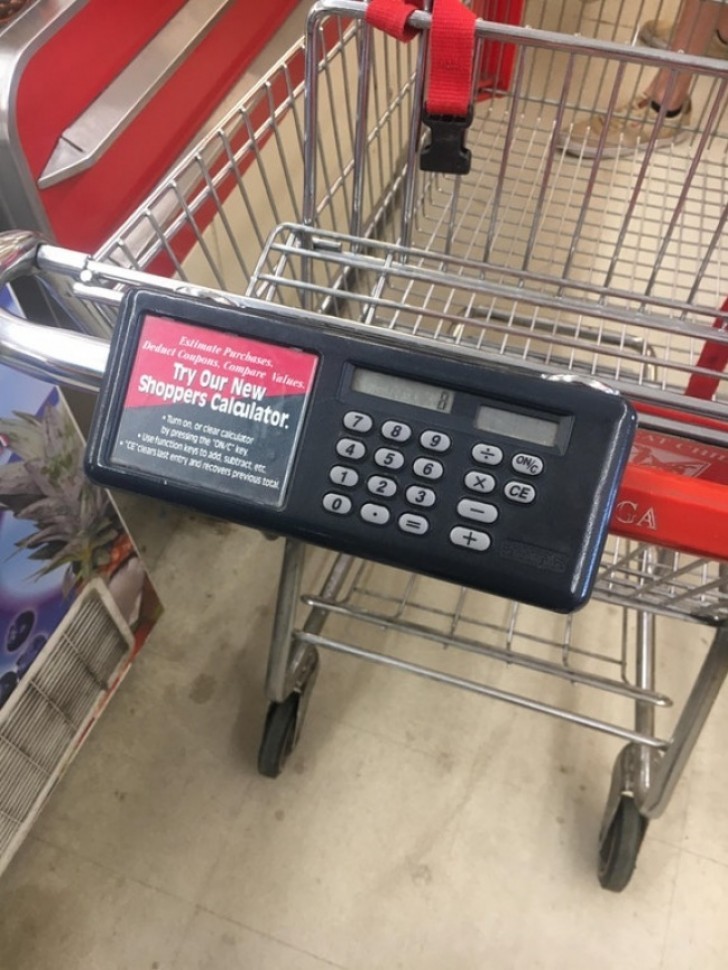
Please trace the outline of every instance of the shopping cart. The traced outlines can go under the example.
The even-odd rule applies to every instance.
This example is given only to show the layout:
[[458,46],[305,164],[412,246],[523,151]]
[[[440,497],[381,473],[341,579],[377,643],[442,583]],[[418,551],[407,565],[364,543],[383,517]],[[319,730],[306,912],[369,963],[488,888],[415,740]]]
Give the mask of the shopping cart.
[[[622,637],[603,645],[588,628],[589,609],[560,619],[468,589],[337,554],[320,591],[301,596],[306,546],[286,539],[266,683],[269,707],[259,754],[259,771],[274,778],[297,743],[323,648],[408,672],[604,732],[627,742],[617,758],[600,835],[599,879],[607,889],[628,885],[648,822],[663,812],[728,670],[728,550],[726,377],[715,364],[728,345],[720,239],[728,212],[723,190],[728,129],[725,68],[719,62],[633,46],[638,23],[661,12],[634,8],[635,21],[617,23],[602,2],[526,3],[525,27],[479,21],[473,55],[473,95],[479,98],[466,141],[473,157],[470,173],[458,176],[420,171],[421,109],[426,82],[430,14],[424,10],[409,18],[417,39],[406,46],[367,27],[359,0],[319,0],[310,13],[305,47],[299,43],[176,169],[94,258],[47,245],[24,233],[4,236],[0,256],[1,281],[34,271],[77,319],[83,333],[71,334],[0,316],[2,358],[50,379],[96,389],[107,366],[108,340],[124,292],[139,286],[245,307],[273,305],[335,316],[358,330],[505,365],[514,371],[607,385],[632,399],[640,413],[640,426],[594,589],[594,598],[622,609]],[[617,159],[570,157],[558,150],[555,134],[595,107],[612,113],[638,89],[644,72],[659,67],[689,69],[697,77],[689,139],[660,152],[651,140],[641,154]],[[657,616],[712,628],[714,636],[674,722],[658,734],[655,715],[673,703],[656,685]],[[451,650],[424,664],[418,652],[443,645],[477,657],[485,672],[507,665],[508,682],[472,678],[444,669]],[[419,651],[377,652],[380,631],[394,631]],[[303,157],[306,179],[296,177]]]

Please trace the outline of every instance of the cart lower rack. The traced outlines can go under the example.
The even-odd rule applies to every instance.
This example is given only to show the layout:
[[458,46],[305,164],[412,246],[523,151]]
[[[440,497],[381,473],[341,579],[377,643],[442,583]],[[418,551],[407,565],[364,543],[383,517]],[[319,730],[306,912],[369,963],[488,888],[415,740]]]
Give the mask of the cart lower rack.
[[[323,648],[419,675],[604,732],[626,742],[616,764],[600,838],[600,881],[616,891],[629,882],[647,823],[663,811],[728,670],[728,518],[724,496],[728,432],[724,372],[706,359],[705,347],[727,347],[720,237],[725,221],[726,77],[721,63],[633,45],[643,10],[611,19],[601,4],[525,4],[528,28],[478,21],[474,63],[496,65],[495,80],[477,84],[480,98],[467,142],[473,154],[471,174],[455,177],[418,171],[430,16],[424,11],[411,19],[421,36],[407,48],[371,30],[363,21],[366,3],[323,0],[310,13],[306,50],[300,44],[219,124],[93,259],[19,236],[5,238],[1,260],[5,281],[22,272],[39,272],[75,314],[86,335],[54,332],[0,316],[2,357],[49,378],[96,388],[106,367],[107,339],[124,291],[140,286],[248,308],[278,306],[334,316],[360,334],[384,331],[403,346],[424,346],[528,373],[608,385],[636,403],[641,422],[596,580],[594,598],[612,607],[610,627],[597,633],[589,627],[590,607],[573,616],[555,617],[475,591],[337,555],[320,591],[300,596],[306,546],[287,539],[266,686],[270,705],[259,756],[260,771],[275,777],[298,740]],[[639,155],[588,158],[563,154],[557,136],[586,111],[612,111],[639,88],[644,70],[690,68],[697,77],[689,139],[659,152],[651,141]],[[684,623],[686,664],[707,630],[713,638],[673,719],[672,701],[655,683],[659,623]],[[447,669],[454,652],[477,661],[482,677],[467,666]],[[295,185],[300,157],[306,165],[303,192]],[[398,635],[390,653],[372,650],[372,642],[388,644]],[[695,394],[696,381],[708,382],[711,393]]]

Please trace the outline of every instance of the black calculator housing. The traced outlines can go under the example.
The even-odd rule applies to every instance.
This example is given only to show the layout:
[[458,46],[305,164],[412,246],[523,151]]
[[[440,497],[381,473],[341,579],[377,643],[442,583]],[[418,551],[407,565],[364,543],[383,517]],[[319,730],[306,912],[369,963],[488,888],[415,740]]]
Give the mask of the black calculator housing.
[[[549,380],[435,346],[406,346],[384,331],[340,325],[328,318],[261,304],[238,308],[156,291],[132,290],[124,297],[88,442],[85,467],[90,478],[101,484],[174,502],[225,519],[560,612],[574,611],[589,599],[636,424],[635,410],[622,397],[579,384]],[[274,411],[241,397],[231,406],[249,417],[225,416],[228,454],[207,450],[203,462],[196,427],[214,428],[224,419],[210,410],[211,394],[189,391],[184,401],[134,410],[130,403],[142,384],[139,374],[143,353],[175,354],[142,336],[151,319],[167,329],[194,327],[200,354],[186,354],[185,360],[207,360],[212,374],[213,346],[267,347],[295,364],[294,353],[314,369],[294,420],[286,410],[285,462],[275,451]],[[181,465],[171,465],[165,449],[153,445],[142,455],[128,451],[131,426],[140,440],[164,443],[159,434],[173,435]],[[252,495],[261,474],[253,469],[269,469],[276,464],[285,470],[275,478],[276,488]],[[380,478],[394,484],[394,495],[372,493],[371,480],[381,487]],[[526,442],[501,425],[538,429]],[[247,396],[264,393],[238,377],[235,387]],[[423,448],[421,442],[448,441],[446,452]],[[382,436],[386,431],[410,432],[406,442]],[[401,469],[378,464],[392,451]],[[486,523],[461,515],[461,510],[496,519]],[[168,385],[149,381],[144,386],[166,395]],[[466,482],[489,486],[487,495],[467,487]],[[368,417],[361,432],[351,414]],[[234,359],[265,360],[246,351]],[[422,495],[429,501],[427,508],[411,503]],[[342,487],[336,476],[357,479]],[[333,470],[353,469],[355,477]],[[421,476],[435,470],[438,480]],[[489,430],[491,414],[498,430]]]

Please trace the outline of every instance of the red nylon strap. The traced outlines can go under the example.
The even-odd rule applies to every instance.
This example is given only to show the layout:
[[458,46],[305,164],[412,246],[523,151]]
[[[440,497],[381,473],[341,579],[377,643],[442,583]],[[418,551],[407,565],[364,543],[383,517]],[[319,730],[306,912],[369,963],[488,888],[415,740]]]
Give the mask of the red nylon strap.
[[[434,0],[430,38],[430,70],[426,108],[431,115],[467,116],[471,102],[473,61],[476,15],[458,0]],[[370,0],[365,15],[367,23],[402,41],[410,41],[416,32],[407,26],[407,20],[412,13],[420,9],[421,3],[409,3],[404,0]]]
[[[714,371],[718,374],[722,373],[728,364],[728,344],[706,341],[698,360],[698,367]],[[711,400],[719,386],[719,378],[702,375],[693,375],[690,379],[686,391],[686,395],[706,400]],[[713,327],[724,331],[728,330],[728,324],[721,317],[717,317],[713,323]],[[721,313],[728,313],[728,297],[721,306]]]
[[421,9],[421,3],[407,3],[403,0],[370,0],[365,13],[365,20],[370,25],[401,41],[408,42],[417,34],[416,30],[408,27],[406,22],[412,13]]
[[426,104],[427,111],[433,115],[450,115],[462,117],[467,115],[471,104],[473,60],[476,16],[458,0],[434,0],[430,41],[430,73]]

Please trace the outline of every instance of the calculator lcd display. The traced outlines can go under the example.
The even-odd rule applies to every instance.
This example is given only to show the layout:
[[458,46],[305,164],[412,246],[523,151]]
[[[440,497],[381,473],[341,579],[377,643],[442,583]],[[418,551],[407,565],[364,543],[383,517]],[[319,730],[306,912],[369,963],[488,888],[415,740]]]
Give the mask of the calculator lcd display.
[[399,403],[449,414],[452,410],[454,399],[454,392],[440,387],[412,380],[355,367],[352,382],[352,389],[357,392]]
[[478,429],[548,447],[556,444],[560,423],[558,419],[536,417],[487,405],[478,407],[474,426]]

